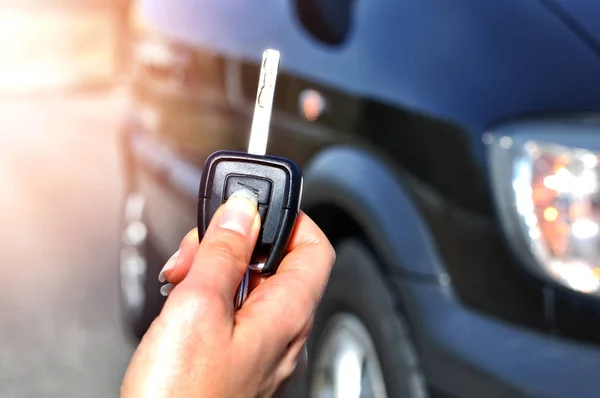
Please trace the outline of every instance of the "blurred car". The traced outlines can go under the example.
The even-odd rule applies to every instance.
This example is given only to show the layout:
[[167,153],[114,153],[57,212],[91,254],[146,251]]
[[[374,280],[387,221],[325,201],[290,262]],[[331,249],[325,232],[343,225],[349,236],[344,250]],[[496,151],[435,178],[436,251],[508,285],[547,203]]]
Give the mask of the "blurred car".
[[219,149],[246,150],[262,50],[275,47],[282,53],[268,152],[295,160],[302,166],[305,180],[302,208],[326,231],[339,256],[309,339],[309,368],[293,393],[311,397],[593,397],[600,391],[600,264],[598,232],[598,156],[600,149],[600,4],[594,1],[542,0],[523,1],[441,0],[364,1],[300,0],[251,2],[230,0],[137,0],[132,7],[131,106],[123,123],[121,144],[127,189],[123,217],[121,280],[127,327],[140,338],[163,305],[156,274],[187,231],[195,227],[198,186],[205,157]]

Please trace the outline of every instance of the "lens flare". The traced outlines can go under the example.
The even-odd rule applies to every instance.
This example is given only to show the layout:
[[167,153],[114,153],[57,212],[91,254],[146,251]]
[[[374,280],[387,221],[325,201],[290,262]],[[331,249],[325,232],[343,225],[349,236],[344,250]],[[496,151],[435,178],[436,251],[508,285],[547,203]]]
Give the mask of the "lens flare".
[[556,221],[559,215],[559,213],[557,209],[553,207],[549,207],[544,210],[544,219],[549,222],[551,222]]

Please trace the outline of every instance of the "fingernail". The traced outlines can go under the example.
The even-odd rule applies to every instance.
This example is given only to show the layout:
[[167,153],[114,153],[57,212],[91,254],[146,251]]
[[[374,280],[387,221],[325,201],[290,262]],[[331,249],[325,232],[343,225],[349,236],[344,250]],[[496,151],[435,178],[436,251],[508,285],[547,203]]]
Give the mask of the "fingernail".
[[173,269],[177,262],[178,257],[181,250],[177,250],[170,258],[163,267],[160,272],[158,277],[158,281],[162,283],[166,281],[165,273],[170,270]]
[[249,234],[255,219],[258,210],[257,209],[258,202],[255,194],[249,190],[245,189],[240,189],[232,194],[226,203],[223,211],[219,219],[219,227],[237,232],[245,236]]
[[165,284],[167,285],[163,285],[160,289],[160,293],[164,296],[168,296],[170,292],[171,292],[175,285],[171,284]]

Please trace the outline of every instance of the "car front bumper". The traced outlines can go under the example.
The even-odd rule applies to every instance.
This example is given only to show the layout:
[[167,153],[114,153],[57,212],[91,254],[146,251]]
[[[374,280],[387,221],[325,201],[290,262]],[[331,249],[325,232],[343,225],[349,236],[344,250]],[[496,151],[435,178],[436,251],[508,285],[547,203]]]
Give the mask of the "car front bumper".
[[528,397],[577,398],[596,397],[600,395],[600,347],[583,344],[519,327],[478,312],[463,304],[454,296],[450,287],[426,283],[395,279],[394,284],[402,296],[420,354],[422,365],[429,381],[435,390],[457,397]]

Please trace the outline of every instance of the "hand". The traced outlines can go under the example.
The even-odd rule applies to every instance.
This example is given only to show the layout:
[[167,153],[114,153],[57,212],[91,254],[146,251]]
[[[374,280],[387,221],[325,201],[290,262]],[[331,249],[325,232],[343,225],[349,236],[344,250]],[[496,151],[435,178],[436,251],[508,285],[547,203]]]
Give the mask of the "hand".
[[235,313],[233,305],[235,292],[248,265],[260,228],[256,197],[247,191],[238,191],[216,213],[201,244],[198,244],[197,230],[193,230],[184,238],[178,251],[167,263],[159,278],[170,282],[162,290],[168,297],[162,311],[153,323],[139,345],[127,370],[121,389],[121,398],[210,397],[271,397],[296,370],[313,322],[314,315],[327,283],[335,257],[335,252],[324,234],[310,218],[301,212],[286,255],[276,274],[270,277],[251,280],[251,293],[241,309]]

